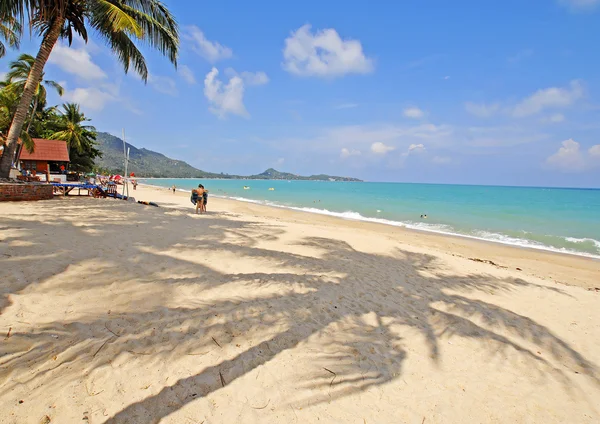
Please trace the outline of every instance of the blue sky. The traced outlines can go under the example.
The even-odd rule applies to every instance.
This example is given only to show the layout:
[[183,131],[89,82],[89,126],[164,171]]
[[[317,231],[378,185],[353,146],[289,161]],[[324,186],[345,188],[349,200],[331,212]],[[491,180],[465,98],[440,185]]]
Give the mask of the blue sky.
[[[203,170],[244,174],[258,173],[269,167],[302,174],[320,173],[353,176],[373,181],[434,182],[484,184],[575,186],[600,187],[600,24],[600,0],[409,1],[399,2],[334,1],[328,2],[223,1],[218,2],[166,1],[181,26],[181,48],[178,71],[155,52],[145,50],[152,78],[145,86],[133,72],[127,75],[97,38],[85,45],[77,39],[71,48],[63,45],[56,47],[46,68],[46,77],[66,83],[66,100],[79,102],[97,129],[119,135],[124,127],[129,142],[183,160]],[[0,61],[0,72],[4,72],[17,53],[11,52]],[[25,40],[21,50],[35,54],[37,40]],[[65,101],[54,95],[49,102],[56,104]]]

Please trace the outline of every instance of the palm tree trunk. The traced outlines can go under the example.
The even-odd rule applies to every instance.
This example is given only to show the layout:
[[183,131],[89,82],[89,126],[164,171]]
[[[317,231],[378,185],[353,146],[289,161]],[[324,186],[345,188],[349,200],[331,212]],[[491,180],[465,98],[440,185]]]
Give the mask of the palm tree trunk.
[[34,119],[38,104],[38,96],[35,96],[34,100],[33,109],[31,115],[30,120],[28,124],[26,132],[29,134],[30,128],[32,123]]
[[8,178],[9,176],[17,145],[19,136],[21,132],[32,102],[33,96],[40,81],[42,76],[44,67],[50,55],[52,50],[58,39],[65,19],[61,17],[54,20],[49,29],[44,36],[33,66],[27,79],[22,96],[12,121],[7,137],[3,155],[0,161],[0,178]]
[[[38,98],[37,94],[34,98],[33,110],[32,111],[29,123],[26,130],[27,134],[29,134],[31,125],[34,119],[35,114],[37,110],[38,102]],[[17,145],[17,146],[14,157],[16,161],[19,158],[21,150],[25,147],[22,143],[21,145]]]

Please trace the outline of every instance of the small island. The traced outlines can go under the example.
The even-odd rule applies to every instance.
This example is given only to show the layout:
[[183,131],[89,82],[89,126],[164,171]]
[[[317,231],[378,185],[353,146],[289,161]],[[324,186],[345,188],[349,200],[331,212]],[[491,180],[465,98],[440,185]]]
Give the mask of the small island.
[[246,177],[234,177],[239,178],[261,180],[261,179],[268,180],[295,180],[328,181],[337,181],[356,182],[360,182],[361,180],[354,178],[347,177],[331,176],[323,174],[307,176],[302,176],[290,173],[278,171],[272,168],[270,168],[263,172],[259,174]]

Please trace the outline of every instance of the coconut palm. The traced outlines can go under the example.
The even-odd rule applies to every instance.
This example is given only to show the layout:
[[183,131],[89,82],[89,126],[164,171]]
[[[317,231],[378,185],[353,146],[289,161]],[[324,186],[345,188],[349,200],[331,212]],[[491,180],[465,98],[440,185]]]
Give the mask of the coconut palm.
[[[20,95],[16,91],[2,88],[2,84],[9,84],[3,81],[0,85],[0,145],[4,144],[12,120],[20,99]],[[33,141],[27,132],[23,128],[19,136],[21,139],[25,148],[30,151],[33,151],[34,147]]]
[[83,125],[86,121],[90,121],[80,110],[79,105],[72,103],[67,103],[62,106],[63,108],[56,122],[52,124],[52,128],[53,134],[48,138],[66,141],[70,148],[75,148],[78,152],[82,152],[88,146],[93,145],[96,138],[96,131],[95,127],[87,125]]
[[49,111],[44,136],[51,139],[58,139],[68,141],[70,161],[69,169],[79,171],[91,171],[94,166],[94,159],[102,155],[101,151],[97,149],[96,136],[96,129],[90,125],[85,124],[90,121],[80,110],[79,105],[71,103],[62,104],[62,109],[58,114],[53,111]]
[[4,89],[0,89],[0,137],[4,136],[5,137],[10,126],[11,121],[17,106],[18,98],[14,92]]
[[[26,81],[35,61],[34,57],[28,54],[21,54],[18,59],[10,64],[10,70],[6,76],[8,84],[7,88],[14,90],[18,93],[22,93],[25,87]],[[42,73],[41,81],[37,86],[34,93],[29,123],[26,131],[28,132],[40,105],[43,109],[46,104],[47,91],[46,86],[54,88],[61,97],[64,91],[63,87],[55,81],[49,80],[44,80],[44,73]]]
[[6,141],[5,153],[0,162],[0,178],[8,177],[18,138],[26,119],[37,87],[41,80],[44,67],[55,44],[62,38],[71,43],[74,35],[79,35],[87,42],[89,29],[93,30],[108,43],[113,52],[122,63],[126,73],[132,65],[145,82],[149,76],[144,57],[133,41],[142,41],[156,49],[176,65],[179,41],[177,25],[174,18],[165,5],[158,0],[1,0],[0,5],[0,23],[12,19],[23,24],[27,18],[30,28],[42,38],[41,45],[26,82],[21,99],[14,116]]
[[0,58],[6,54],[6,47],[2,40],[3,40],[7,43],[9,47],[15,48],[19,49],[19,44],[21,33],[21,27],[18,21],[11,17],[0,20]]

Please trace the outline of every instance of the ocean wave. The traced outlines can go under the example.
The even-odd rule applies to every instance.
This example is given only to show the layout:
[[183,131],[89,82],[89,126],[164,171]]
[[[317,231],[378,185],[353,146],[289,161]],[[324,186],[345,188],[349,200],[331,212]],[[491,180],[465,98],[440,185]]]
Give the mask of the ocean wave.
[[594,239],[588,238],[583,238],[565,237],[565,240],[572,243],[579,243],[577,244],[584,243],[590,243],[594,245],[599,251],[600,249],[600,241]]
[[[600,259],[600,241],[589,238],[577,238],[571,237],[549,236],[557,239],[558,243],[565,242],[576,244],[587,244],[591,247],[595,246],[598,254],[562,247],[552,246],[532,239],[509,236],[505,234],[482,230],[474,230],[469,234],[461,233],[450,225],[427,222],[397,221],[380,218],[366,217],[355,211],[338,212],[311,207],[301,207],[286,205],[265,200],[259,200],[236,196],[229,196],[221,194],[211,194],[212,197],[230,199],[250,203],[286,209],[335,217],[350,220],[368,222],[422,231],[504,244],[508,245],[587,257]],[[522,234],[526,237],[533,234],[523,230]],[[183,189],[177,189],[177,191],[190,191]],[[155,187],[166,188],[163,186],[153,186]]]
[[[258,200],[241,197],[215,196],[229,199],[304,212],[330,216],[351,220],[369,222],[435,233],[504,244],[508,245],[574,255],[600,259],[600,255],[561,247],[556,247],[532,240],[508,236],[504,234],[480,230],[476,230],[471,234],[466,234],[459,232],[450,225],[410,221],[404,222],[378,218],[366,217],[357,212],[352,211],[338,212],[310,207],[299,207],[283,205],[268,201]],[[574,242],[575,239],[579,242],[591,241],[595,243],[600,253],[600,242],[593,239],[576,239],[565,236],[564,240]]]

